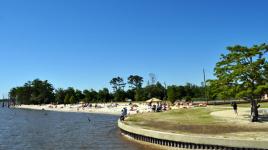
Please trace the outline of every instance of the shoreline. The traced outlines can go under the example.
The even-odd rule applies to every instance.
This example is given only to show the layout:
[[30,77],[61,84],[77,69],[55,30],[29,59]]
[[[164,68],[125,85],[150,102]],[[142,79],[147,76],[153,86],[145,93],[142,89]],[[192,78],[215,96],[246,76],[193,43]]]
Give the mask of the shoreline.
[[98,107],[82,107],[82,105],[81,104],[67,105],[53,105],[49,104],[41,105],[18,105],[12,108],[20,109],[37,110],[41,110],[59,112],[63,112],[82,113],[87,113],[100,114],[115,115],[120,116],[123,108],[127,108],[128,110],[128,115],[131,115],[139,113],[148,112],[149,110],[145,104],[134,104],[140,106],[133,110],[131,112],[131,105],[130,105],[127,103],[120,103],[116,106],[113,106],[112,108],[111,104],[97,104]]

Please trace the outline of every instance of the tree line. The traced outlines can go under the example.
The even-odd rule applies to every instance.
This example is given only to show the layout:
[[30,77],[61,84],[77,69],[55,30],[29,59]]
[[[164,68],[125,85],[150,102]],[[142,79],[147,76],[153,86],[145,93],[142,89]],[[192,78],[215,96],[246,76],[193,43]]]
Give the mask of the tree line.
[[126,83],[122,77],[116,77],[111,80],[110,84],[113,90],[111,92],[107,87],[97,91],[93,89],[86,89],[82,91],[74,88],[70,87],[66,89],[61,88],[55,89],[53,85],[46,80],[43,81],[39,79],[36,79],[32,81],[29,81],[22,86],[16,87],[11,89],[9,93],[9,98],[15,100],[21,104],[47,104],[51,103],[64,104],[74,104],[78,103],[82,101],[86,103],[94,103],[92,102],[104,103],[114,101],[118,102],[122,102],[130,99],[134,101],[144,101],[154,97],[164,100],[168,100],[172,102],[176,100],[187,99],[202,97],[204,92],[204,88],[203,87],[188,83],[186,85],[180,86],[173,85],[165,87],[164,85],[159,82],[148,84],[143,87],[143,77],[136,75],[130,75]]
[[81,101],[88,102],[98,102],[123,101],[130,99],[137,101],[143,101],[155,97],[164,100],[168,100],[172,102],[183,99],[188,100],[195,98],[204,98],[207,100],[216,100],[214,99],[226,100],[241,99],[249,101],[251,104],[251,113],[252,121],[258,121],[258,113],[259,103],[264,95],[268,93],[268,45],[264,43],[250,47],[238,45],[227,47],[227,52],[221,55],[218,63],[217,61],[214,71],[215,79],[206,80],[203,84],[207,86],[199,86],[189,83],[180,86],[176,85],[171,85],[167,86],[157,82],[154,75],[150,73],[151,81],[145,86],[143,86],[144,81],[143,77],[136,75],[131,75],[128,78],[126,83],[122,77],[115,77],[110,82],[113,91],[109,91],[107,87],[97,91],[93,89],[81,91],[72,87],[65,89],[56,89],[47,81],[42,81],[38,79],[25,83],[23,86],[12,88],[9,93],[10,98],[14,99],[23,104],[41,104],[46,103],[73,104]]

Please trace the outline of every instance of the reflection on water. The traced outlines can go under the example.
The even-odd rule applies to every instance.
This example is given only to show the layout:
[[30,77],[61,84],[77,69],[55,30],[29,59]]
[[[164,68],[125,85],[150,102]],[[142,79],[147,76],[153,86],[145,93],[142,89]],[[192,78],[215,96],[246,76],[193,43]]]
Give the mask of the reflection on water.
[[64,150],[68,149],[72,150],[77,149],[104,150],[114,149],[117,150],[147,150],[152,148],[125,140],[120,134],[116,124],[117,116],[108,115],[92,114],[71,113],[55,112],[41,111],[0,108],[0,149],[30,149],[34,150],[41,149],[51,149]]

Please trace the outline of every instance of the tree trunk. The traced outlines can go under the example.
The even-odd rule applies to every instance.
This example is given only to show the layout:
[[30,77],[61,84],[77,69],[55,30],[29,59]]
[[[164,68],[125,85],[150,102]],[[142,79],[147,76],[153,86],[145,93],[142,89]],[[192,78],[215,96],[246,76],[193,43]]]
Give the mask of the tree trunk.
[[257,104],[256,100],[252,99],[251,100],[251,122],[255,122],[259,121],[258,116],[259,118],[258,110],[259,106]]

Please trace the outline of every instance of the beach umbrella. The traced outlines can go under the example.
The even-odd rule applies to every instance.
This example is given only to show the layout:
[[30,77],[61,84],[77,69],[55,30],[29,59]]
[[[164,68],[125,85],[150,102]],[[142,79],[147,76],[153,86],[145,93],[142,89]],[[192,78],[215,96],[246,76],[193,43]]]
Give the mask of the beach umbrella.
[[153,98],[148,100],[147,99],[146,103],[153,103],[162,102],[162,100],[155,98]]

